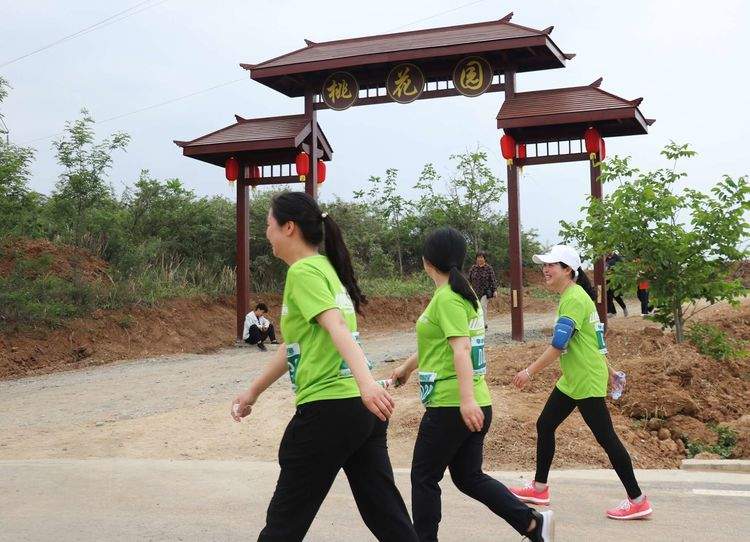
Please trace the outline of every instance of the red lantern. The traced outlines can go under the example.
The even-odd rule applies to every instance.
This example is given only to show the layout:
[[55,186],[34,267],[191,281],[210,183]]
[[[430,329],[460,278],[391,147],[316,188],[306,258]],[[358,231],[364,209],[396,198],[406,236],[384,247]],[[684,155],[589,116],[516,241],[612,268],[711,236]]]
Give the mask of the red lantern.
[[299,175],[300,181],[304,182],[309,171],[310,165],[309,155],[304,152],[300,152],[297,156],[295,162],[297,175]]
[[500,143],[502,155],[506,160],[508,165],[512,165],[516,150],[516,145],[515,141],[513,137],[507,134],[506,134],[501,137]]
[[233,182],[237,180],[239,175],[239,162],[234,156],[227,158],[225,165],[225,176],[228,181]]
[[317,180],[318,184],[322,184],[326,179],[326,165],[321,159],[317,159]]
[[584,134],[584,138],[586,150],[589,154],[592,161],[596,158],[596,154],[600,151],[600,145],[601,137],[597,129],[593,127],[588,127]]
[[518,157],[519,159],[523,159],[527,158],[527,149],[526,144],[522,144],[518,145]]
[[605,140],[602,138],[600,141],[600,161],[604,161],[606,157],[606,149]]

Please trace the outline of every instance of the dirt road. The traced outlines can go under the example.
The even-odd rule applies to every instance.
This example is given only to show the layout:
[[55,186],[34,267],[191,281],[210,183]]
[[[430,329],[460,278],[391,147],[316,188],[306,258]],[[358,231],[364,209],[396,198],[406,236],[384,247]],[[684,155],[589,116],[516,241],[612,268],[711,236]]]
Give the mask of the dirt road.
[[[235,348],[204,355],[179,355],[139,360],[21,379],[0,382],[0,459],[98,458],[213,459],[274,460],[281,434],[293,411],[293,396],[286,376],[268,390],[253,412],[252,419],[242,424],[232,423],[228,415],[229,402],[262,367],[272,353],[262,353],[253,348]],[[413,331],[364,336],[365,351],[376,364],[376,374],[388,374],[390,367],[384,360],[403,358],[413,352],[416,345]],[[489,345],[510,341],[509,317],[490,320]],[[550,315],[526,314],[526,334],[529,339],[541,338],[541,329],[549,326]],[[404,443],[402,456],[394,460],[398,466],[408,466],[411,443]]]

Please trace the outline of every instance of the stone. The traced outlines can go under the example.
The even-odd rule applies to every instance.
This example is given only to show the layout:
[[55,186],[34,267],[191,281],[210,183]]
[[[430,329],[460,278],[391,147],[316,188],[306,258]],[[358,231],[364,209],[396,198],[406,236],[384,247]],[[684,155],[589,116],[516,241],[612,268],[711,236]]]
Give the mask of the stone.
[[658,430],[658,434],[657,435],[660,441],[669,440],[671,440],[671,435],[670,430],[665,427],[663,427]]
[[664,421],[658,418],[652,418],[648,420],[646,427],[651,431],[658,431],[662,426],[664,422]]
[[722,458],[718,455],[718,454],[710,452],[705,452],[705,451],[699,453],[695,455],[693,459],[708,460],[717,460]]
[[659,446],[662,450],[667,451],[673,453],[678,453],[678,445],[674,441],[670,439],[660,441]]

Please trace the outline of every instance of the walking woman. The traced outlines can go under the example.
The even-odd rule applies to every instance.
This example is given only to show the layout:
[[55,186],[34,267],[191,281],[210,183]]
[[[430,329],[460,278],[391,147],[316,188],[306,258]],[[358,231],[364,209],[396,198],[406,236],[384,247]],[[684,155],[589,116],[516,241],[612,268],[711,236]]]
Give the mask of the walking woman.
[[[371,376],[366,358],[358,343],[356,314],[366,300],[358,286],[340,229],[331,217],[322,212],[313,198],[302,192],[285,192],[273,198],[267,220],[266,234],[275,255],[289,265],[284,289],[281,322],[284,344],[260,376],[232,404],[232,416],[238,422],[250,413],[259,396],[288,370],[296,398],[296,411],[286,429],[279,448],[280,475],[267,512],[266,524],[259,537],[260,541],[299,541],[303,539],[340,469],[344,469],[362,518],[379,541],[417,541],[404,501],[395,485],[386,442],[387,421],[395,407],[392,398]],[[324,240],[326,256],[317,251]]]
[[476,253],[475,264],[468,270],[468,276],[469,282],[474,291],[477,295],[485,317],[485,331],[488,327],[487,320],[488,311],[487,311],[489,300],[494,297],[497,289],[496,279],[492,267],[487,261],[487,252],[481,251]]
[[548,542],[554,538],[553,512],[549,511],[540,514],[520,501],[502,484],[482,471],[484,439],[491,424],[492,414],[490,393],[485,381],[484,334],[484,316],[476,295],[461,271],[466,252],[466,242],[459,232],[451,228],[441,228],[432,233],[424,244],[423,265],[426,272],[434,281],[436,290],[428,306],[417,322],[418,351],[391,374],[395,385],[403,385],[418,367],[421,398],[426,407],[418,432],[412,463],[412,510],[415,528],[421,542],[436,541],[441,514],[441,493],[439,484],[447,468],[456,487],[465,494],[481,502],[506,521],[518,532],[533,541]]
[[537,450],[535,479],[524,487],[510,489],[523,501],[538,504],[550,504],[550,493],[547,481],[555,450],[555,430],[577,408],[598,442],[606,452],[614,469],[625,487],[628,497],[618,507],[605,511],[608,517],[614,519],[634,519],[647,516],[652,513],[651,505],[640,489],[634,475],[631,458],[615,432],[605,401],[608,378],[613,379],[614,371],[608,368],[605,356],[604,328],[592,299],[594,294],[590,281],[581,268],[580,258],[572,248],[565,245],[557,245],[547,254],[533,256],[534,263],[542,264],[545,282],[549,288],[561,295],[552,343],[537,360],[514,376],[513,384],[521,390],[534,375],[560,358],[562,374],[537,420]]

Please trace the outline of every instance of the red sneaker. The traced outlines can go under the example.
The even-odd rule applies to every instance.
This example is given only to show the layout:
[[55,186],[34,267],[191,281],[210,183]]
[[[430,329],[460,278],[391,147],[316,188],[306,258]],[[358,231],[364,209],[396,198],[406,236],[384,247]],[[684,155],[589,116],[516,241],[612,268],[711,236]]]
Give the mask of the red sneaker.
[[549,505],[550,499],[549,487],[546,487],[543,491],[539,491],[535,488],[534,482],[528,482],[524,487],[510,487],[509,490],[522,501],[528,503],[540,505]]
[[618,507],[606,511],[607,518],[622,520],[627,520],[643,518],[650,515],[652,513],[652,509],[648,499],[644,497],[644,498],[639,504],[629,499],[622,501]]

